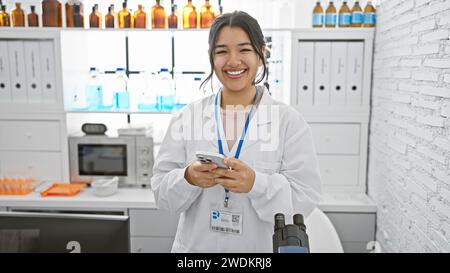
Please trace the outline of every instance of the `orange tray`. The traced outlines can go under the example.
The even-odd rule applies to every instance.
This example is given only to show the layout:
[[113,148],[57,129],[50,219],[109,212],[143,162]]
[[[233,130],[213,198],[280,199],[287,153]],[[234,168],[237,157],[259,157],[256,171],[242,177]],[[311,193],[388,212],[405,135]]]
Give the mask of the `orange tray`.
[[34,187],[36,183],[32,179],[28,178],[23,179],[21,178],[16,179],[12,178],[0,178],[0,195],[26,195],[32,192]]
[[81,189],[86,187],[86,184],[71,184],[57,183],[53,183],[49,188],[44,191],[40,192],[41,197],[52,196],[73,196],[77,194],[81,191]]

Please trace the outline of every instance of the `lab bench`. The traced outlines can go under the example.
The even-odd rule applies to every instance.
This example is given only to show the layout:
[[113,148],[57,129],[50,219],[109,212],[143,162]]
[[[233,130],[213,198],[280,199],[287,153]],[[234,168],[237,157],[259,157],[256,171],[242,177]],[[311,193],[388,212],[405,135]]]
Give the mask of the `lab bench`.
[[[176,231],[178,220],[178,215],[174,215],[162,210],[157,210],[153,193],[150,189],[134,188],[121,188],[115,195],[108,197],[97,197],[91,189],[87,188],[75,197],[49,197],[43,198],[37,193],[32,193],[26,196],[0,196],[0,212],[29,211],[78,211],[112,213],[120,213],[129,217],[130,243],[130,251],[134,253],[145,252],[170,252]],[[376,205],[364,194],[325,193],[320,207],[327,215],[335,226],[342,243],[345,252],[367,252],[366,247],[367,243],[375,240]]]

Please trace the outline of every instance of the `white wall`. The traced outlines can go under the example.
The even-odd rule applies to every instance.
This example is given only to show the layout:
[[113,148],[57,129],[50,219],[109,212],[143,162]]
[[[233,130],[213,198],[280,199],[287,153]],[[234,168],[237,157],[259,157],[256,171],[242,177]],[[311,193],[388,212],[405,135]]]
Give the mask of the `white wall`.
[[376,31],[373,82],[373,104],[371,126],[369,168],[369,194],[378,202],[377,240],[385,251],[396,252],[450,251],[450,174],[449,170],[450,152],[450,59],[450,0],[384,0],[378,10],[378,25]]

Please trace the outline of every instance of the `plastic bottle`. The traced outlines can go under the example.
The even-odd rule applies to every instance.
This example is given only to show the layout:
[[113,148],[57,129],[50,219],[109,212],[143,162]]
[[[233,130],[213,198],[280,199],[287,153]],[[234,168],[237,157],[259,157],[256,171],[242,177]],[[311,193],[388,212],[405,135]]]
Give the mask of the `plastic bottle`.
[[158,84],[157,84],[159,91],[158,89],[159,99],[159,106],[160,106],[158,110],[163,111],[170,111],[173,109],[175,101],[175,96],[173,87],[172,83],[172,79],[168,69],[166,68],[161,68],[159,78]]
[[3,27],[7,27],[11,26],[10,16],[6,11],[6,6],[4,5],[1,6],[0,17],[0,26]]
[[355,3],[352,9],[352,22],[351,26],[354,27],[361,27],[363,22],[363,15],[362,10],[359,4],[359,1],[355,1]]
[[203,28],[209,28],[214,20],[215,18],[215,13],[213,8],[210,4],[210,2],[209,0],[205,0],[205,4],[201,7],[200,14],[200,27]]
[[61,3],[57,0],[43,0],[42,5],[42,18],[43,26],[46,27],[62,27],[62,7]]
[[171,9],[171,13],[168,17],[168,28],[171,29],[178,29],[178,18],[177,9],[177,5],[172,5]]
[[132,28],[132,25],[131,14],[127,8],[127,3],[126,1],[122,3],[123,9],[119,12],[118,16],[119,20],[119,28]]
[[102,20],[102,16],[98,11],[98,4],[96,4],[92,7],[92,11],[90,15],[89,16],[89,20],[90,28],[102,28],[102,23],[101,25]]
[[364,18],[363,27],[375,27],[376,23],[376,11],[371,1],[368,1],[364,10]]
[[343,3],[339,11],[339,27],[350,27],[351,25],[351,13],[350,9],[347,4],[347,1],[343,1]]
[[325,27],[329,28],[333,28],[336,27],[336,9],[333,3],[333,1],[331,1],[330,0],[329,5],[326,10],[325,21]]
[[23,10],[21,8],[21,4],[19,3],[15,3],[16,8],[11,12],[12,14],[12,23],[14,27],[24,27],[25,25],[25,14]]
[[102,108],[103,104],[103,95],[102,86],[98,76],[98,71],[95,67],[91,67],[90,70],[88,83],[86,87],[86,97],[87,105],[89,110],[97,110]]
[[157,98],[155,86],[154,82],[155,80],[155,73],[151,73],[148,75],[141,74],[142,77],[139,85],[138,104],[138,110],[141,111],[157,111]]
[[144,30],[147,26],[147,16],[144,10],[143,11],[143,7],[140,3],[138,6],[138,10],[134,13],[134,27],[137,28],[144,28]]
[[84,18],[83,13],[82,11],[83,7],[81,3],[76,3],[73,7],[73,27],[77,27],[84,28]]
[[322,28],[324,23],[324,17],[323,10],[321,6],[320,1],[318,1],[317,0],[316,5],[313,10],[312,21],[313,28]]
[[30,6],[31,12],[27,15],[28,23],[28,27],[38,27],[39,25],[39,18],[35,11],[35,6],[31,5],[33,6]]
[[130,106],[130,98],[128,90],[128,78],[125,72],[124,68],[117,68],[116,71],[115,87],[114,96],[114,105],[117,110],[128,110]]
[[184,7],[183,8],[183,28],[186,29],[193,28],[197,28],[197,14],[195,6],[192,5],[192,0],[188,0],[188,4]]

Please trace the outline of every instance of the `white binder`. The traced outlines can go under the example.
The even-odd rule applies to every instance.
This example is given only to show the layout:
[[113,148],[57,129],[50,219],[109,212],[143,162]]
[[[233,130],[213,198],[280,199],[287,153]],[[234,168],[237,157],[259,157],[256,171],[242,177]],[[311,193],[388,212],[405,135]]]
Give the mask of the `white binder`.
[[363,50],[364,46],[363,42],[348,42],[347,53],[347,65],[348,63],[347,72],[347,82],[346,95],[347,105],[362,105],[362,81],[363,59]]
[[315,49],[314,60],[315,64],[314,83],[314,105],[329,105],[330,101],[330,68],[331,42],[315,42]]
[[8,54],[8,46],[6,41],[0,41],[0,103],[10,103],[12,98],[11,97],[10,71],[10,68]]
[[27,91],[28,103],[42,103],[42,83],[41,74],[40,55],[40,51],[39,42],[31,41],[24,41],[25,59],[26,70],[27,84]]
[[41,69],[42,77],[42,93],[43,103],[48,104],[54,104],[57,102],[56,83],[56,76],[54,48],[52,41],[41,41],[40,44]]
[[346,70],[347,46],[347,42],[340,42],[336,41],[331,43],[331,70],[330,93],[330,105],[345,105],[346,101],[345,97],[346,83]]
[[27,87],[25,67],[25,63],[23,43],[22,41],[8,41],[8,49],[10,68],[11,89],[12,99],[12,103],[27,103],[27,96],[26,91]]
[[296,105],[309,106],[313,106],[314,70],[314,42],[305,42],[303,41],[298,43],[298,57],[297,78],[298,76],[297,85],[297,90],[295,98],[296,100]]

